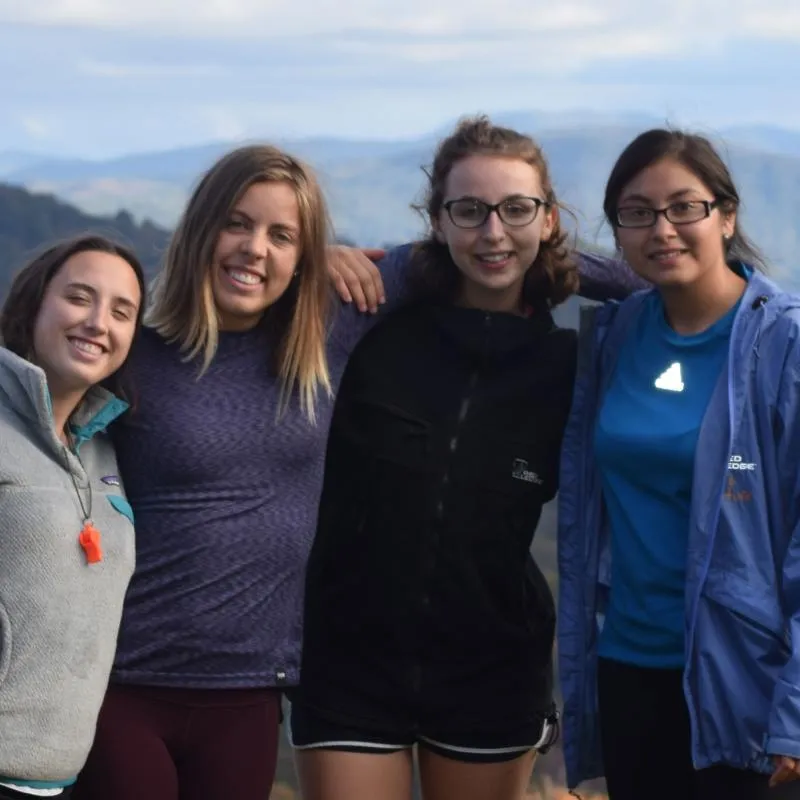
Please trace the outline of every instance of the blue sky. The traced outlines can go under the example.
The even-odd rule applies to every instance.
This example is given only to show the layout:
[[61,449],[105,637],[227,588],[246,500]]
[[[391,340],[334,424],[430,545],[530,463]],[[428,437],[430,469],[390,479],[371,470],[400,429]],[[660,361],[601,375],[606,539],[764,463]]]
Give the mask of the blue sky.
[[601,113],[644,112],[679,123],[712,126],[761,122],[800,130],[800,3],[795,0],[469,0],[11,0],[0,0],[0,149],[98,157],[229,139],[280,136],[332,135],[365,138],[406,138],[430,132],[464,113],[481,111],[586,109]]

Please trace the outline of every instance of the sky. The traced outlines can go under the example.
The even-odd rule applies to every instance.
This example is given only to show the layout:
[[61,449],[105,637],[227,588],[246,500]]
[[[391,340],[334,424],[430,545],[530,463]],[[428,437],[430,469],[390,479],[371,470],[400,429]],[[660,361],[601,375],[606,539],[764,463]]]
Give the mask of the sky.
[[464,113],[534,110],[549,113],[578,110],[609,115],[644,112],[682,124],[710,126],[761,123],[800,130],[800,2],[794,0],[307,0],[0,0],[0,151],[30,151],[38,154],[100,158],[222,140],[327,135],[365,139],[412,138],[440,128]]

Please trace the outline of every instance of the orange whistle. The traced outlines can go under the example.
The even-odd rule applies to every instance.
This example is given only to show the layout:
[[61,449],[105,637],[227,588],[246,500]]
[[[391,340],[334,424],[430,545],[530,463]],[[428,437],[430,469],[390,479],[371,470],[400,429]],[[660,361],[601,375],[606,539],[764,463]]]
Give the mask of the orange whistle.
[[79,542],[86,556],[87,563],[91,564],[100,562],[103,558],[101,543],[101,536],[99,530],[94,527],[92,523],[86,522],[81,531],[79,537]]

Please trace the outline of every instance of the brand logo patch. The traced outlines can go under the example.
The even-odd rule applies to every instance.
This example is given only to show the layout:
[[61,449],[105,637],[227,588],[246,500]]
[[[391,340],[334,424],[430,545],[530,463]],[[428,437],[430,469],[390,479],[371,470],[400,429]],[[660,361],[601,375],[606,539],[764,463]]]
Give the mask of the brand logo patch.
[[726,489],[723,495],[726,500],[736,503],[748,503],[752,501],[752,493],[748,490],[739,488],[736,483],[736,479],[732,476],[728,476]]
[[120,486],[120,480],[118,476],[114,475],[109,475],[101,478],[101,481],[105,484],[111,486]]
[[736,455],[731,455],[728,464],[728,470],[751,471],[755,471],[756,468],[756,464],[752,462],[745,462],[742,456]]
[[512,478],[539,485],[543,485],[543,481],[535,472],[528,469],[529,466],[527,461],[523,459],[515,459],[512,466]]

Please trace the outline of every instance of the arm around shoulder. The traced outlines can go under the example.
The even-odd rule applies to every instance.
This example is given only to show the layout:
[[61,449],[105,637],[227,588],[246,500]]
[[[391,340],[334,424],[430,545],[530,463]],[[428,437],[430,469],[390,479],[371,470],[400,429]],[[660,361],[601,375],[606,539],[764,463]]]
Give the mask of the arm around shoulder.
[[378,263],[385,289],[386,304],[382,310],[387,311],[393,310],[403,303],[408,293],[408,275],[412,259],[414,242],[403,244],[390,249]]
[[635,291],[651,288],[651,284],[639,277],[623,259],[603,255],[586,251],[576,251],[575,256],[578,262],[578,269],[580,280],[579,295],[587,299],[601,302],[624,299]]

